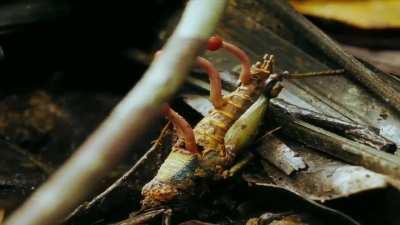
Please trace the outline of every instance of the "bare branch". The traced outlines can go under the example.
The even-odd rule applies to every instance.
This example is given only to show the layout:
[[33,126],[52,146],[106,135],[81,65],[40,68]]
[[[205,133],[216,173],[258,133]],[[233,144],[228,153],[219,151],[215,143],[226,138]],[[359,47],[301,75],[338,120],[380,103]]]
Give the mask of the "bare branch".
[[139,82],[118,105],[111,114],[95,132],[83,143],[72,157],[13,214],[4,224],[9,225],[42,225],[57,224],[81,202],[85,199],[98,182],[121,158],[126,152],[129,146],[139,140],[148,127],[149,122],[158,116],[161,104],[170,99],[183,82],[195,58],[206,45],[206,41],[212,34],[227,4],[227,0],[190,0],[187,5],[182,18],[177,28],[165,47],[162,55],[155,60]]

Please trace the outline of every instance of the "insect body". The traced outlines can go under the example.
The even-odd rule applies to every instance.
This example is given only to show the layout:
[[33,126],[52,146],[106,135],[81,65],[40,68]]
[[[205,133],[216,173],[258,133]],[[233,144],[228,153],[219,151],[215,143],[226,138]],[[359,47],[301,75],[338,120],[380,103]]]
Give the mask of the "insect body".
[[[142,208],[147,209],[189,198],[196,194],[196,188],[204,184],[211,179],[218,180],[225,177],[225,171],[230,168],[234,162],[235,157],[241,150],[225,145],[224,137],[231,126],[260,96],[268,82],[266,82],[273,72],[273,55],[268,55],[264,56],[263,61],[257,63],[250,68],[247,56],[239,49],[231,44],[226,42],[222,42],[223,47],[234,54],[241,60],[242,64],[241,84],[236,90],[220,99],[214,99],[211,95],[211,100],[214,104],[215,108],[195,126],[192,133],[188,132],[188,124],[168,107],[166,113],[178,129],[178,139],[173,146],[169,155],[160,168],[156,176],[142,188],[142,194],[144,198],[142,202]],[[212,92],[220,92],[215,84],[211,83]]]

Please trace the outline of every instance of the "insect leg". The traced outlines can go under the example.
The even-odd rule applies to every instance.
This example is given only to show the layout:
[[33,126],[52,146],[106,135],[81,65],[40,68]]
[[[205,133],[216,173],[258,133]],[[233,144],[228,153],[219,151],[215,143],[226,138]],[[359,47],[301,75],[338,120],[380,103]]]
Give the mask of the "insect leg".
[[249,163],[253,160],[255,156],[251,152],[247,152],[243,158],[241,159],[229,169],[224,171],[223,173],[223,177],[226,178],[232,177],[233,176],[239,171],[245,167]]
[[178,134],[179,137],[183,138],[183,139],[185,143],[185,149],[194,154],[199,153],[195,140],[193,130],[189,123],[180,115],[175,111],[167,104],[163,107],[162,112],[174,125],[177,130]]
[[265,86],[264,91],[265,95],[271,98],[273,98],[279,95],[279,94],[283,88],[281,84],[282,79],[286,76],[283,74],[272,73],[273,72],[274,68],[274,56],[272,55],[265,55],[263,58],[264,61],[261,63],[258,62],[255,67],[254,70],[265,71],[263,72],[267,74],[271,73],[273,74],[269,75],[267,80],[265,82]]
[[279,82],[275,84],[271,89],[269,93],[269,97],[272,98],[274,98],[278,96],[281,91],[282,91],[283,87],[280,82]]
[[164,211],[163,214],[162,221],[162,225],[171,225],[171,221],[172,211],[171,209],[168,209]]
[[252,68],[252,72],[251,74],[252,76],[256,76],[260,78],[267,79],[267,78],[271,80],[271,76],[272,77],[275,79],[281,79],[282,75],[278,75],[273,73],[274,71],[274,67],[275,59],[274,55],[269,54],[265,54],[263,57],[263,58],[262,62],[259,61],[254,64]]
[[329,70],[313,72],[299,73],[291,73],[287,71],[282,72],[282,76],[286,79],[300,79],[310,77],[323,76],[340,75],[345,73],[345,70],[343,69],[338,69],[334,70]]
[[222,91],[220,75],[218,71],[213,65],[211,62],[206,59],[201,57],[197,57],[197,62],[198,66],[199,66],[206,71],[209,77],[210,83],[210,99],[215,108],[218,109],[222,107],[224,103],[224,101],[222,95]]
[[275,78],[274,74],[273,76],[272,74],[271,77],[273,79],[268,79],[266,82],[266,86],[264,90],[264,95],[270,98],[272,98],[277,97],[283,88],[283,87],[281,83],[281,79],[279,78]]

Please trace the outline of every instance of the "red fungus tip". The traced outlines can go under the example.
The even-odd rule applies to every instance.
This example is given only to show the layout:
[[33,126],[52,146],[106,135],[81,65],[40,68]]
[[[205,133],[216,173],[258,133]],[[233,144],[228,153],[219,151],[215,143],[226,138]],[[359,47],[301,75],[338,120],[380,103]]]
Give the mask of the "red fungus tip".
[[220,37],[216,35],[214,36],[213,36],[208,39],[208,43],[206,44],[208,44],[207,49],[211,51],[215,51],[222,47],[223,43],[223,39]]

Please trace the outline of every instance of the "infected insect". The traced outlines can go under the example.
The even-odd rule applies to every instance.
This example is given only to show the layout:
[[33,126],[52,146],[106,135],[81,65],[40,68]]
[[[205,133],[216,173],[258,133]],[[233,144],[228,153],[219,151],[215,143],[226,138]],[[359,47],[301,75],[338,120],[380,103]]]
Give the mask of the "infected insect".
[[[242,149],[225,143],[225,137],[228,131],[232,126],[263,93],[269,98],[277,96],[282,88],[279,81],[292,75],[286,73],[278,74],[274,73],[274,55],[266,55],[258,62],[253,65],[245,52],[236,46],[223,40],[217,36],[209,38],[207,49],[211,51],[226,49],[241,62],[242,70],[239,78],[240,84],[238,88],[229,94],[222,96],[221,91],[221,81],[217,70],[207,59],[197,57],[197,65],[206,70],[210,80],[210,100],[215,108],[192,129],[187,121],[167,105],[163,108],[163,112],[174,125],[177,131],[178,138],[173,146],[169,155],[159,169],[156,176],[142,188],[142,212],[151,209],[167,206],[173,203],[187,200],[198,193],[197,188],[207,184],[211,180],[220,180],[227,177],[227,171],[234,166],[236,156],[241,153]],[[343,71],[334,71],[326,73],[337,74]],[[320,73],[314,73],[309,75],[320,75]]]
[[[225,171],[229,169],[234,163],[235,157],[240,153],[238,149],[229,147],[225,145],[224,140],[225,135],[234,122],[254,103],[268,85],[273,83],[276,90],[279,90],[279,84],[271,81],[278,79],[278,76],[271,76],[273,73],[273,65],[274,57],[271,55],[265,55],[262,61],[251,66],[250,60],[246,53],[231,43],[222,40],[218,37],[211,37],[208,43],[208,49],[214,51],[222,48],[227,50],[240,60],[242,67],[242,71],[240,77],[240,86],[233,92],[225,96],[221,96],[221,83],[218,72],[209,61],[200,57],[197,58],[198,65],[206,70],[210,77],[210,83],[211,89],[210,98],[215,108],[192,129],[186,121],[168,106],[165,106],[163,112],[173,123],[178,133],[178,140],[173,146],[170,154],[160,168],[156,176],[148,183],[143,187],[142,192],[143,197],[142,206],[145,209],[152,208],[167,204],[174,201],[184,200],[196,194],[196,187],[202,182],[206,182],[210,179],[215,180],[223,179],[226,175]],[[276,95],[279,91],[275,91]]]

